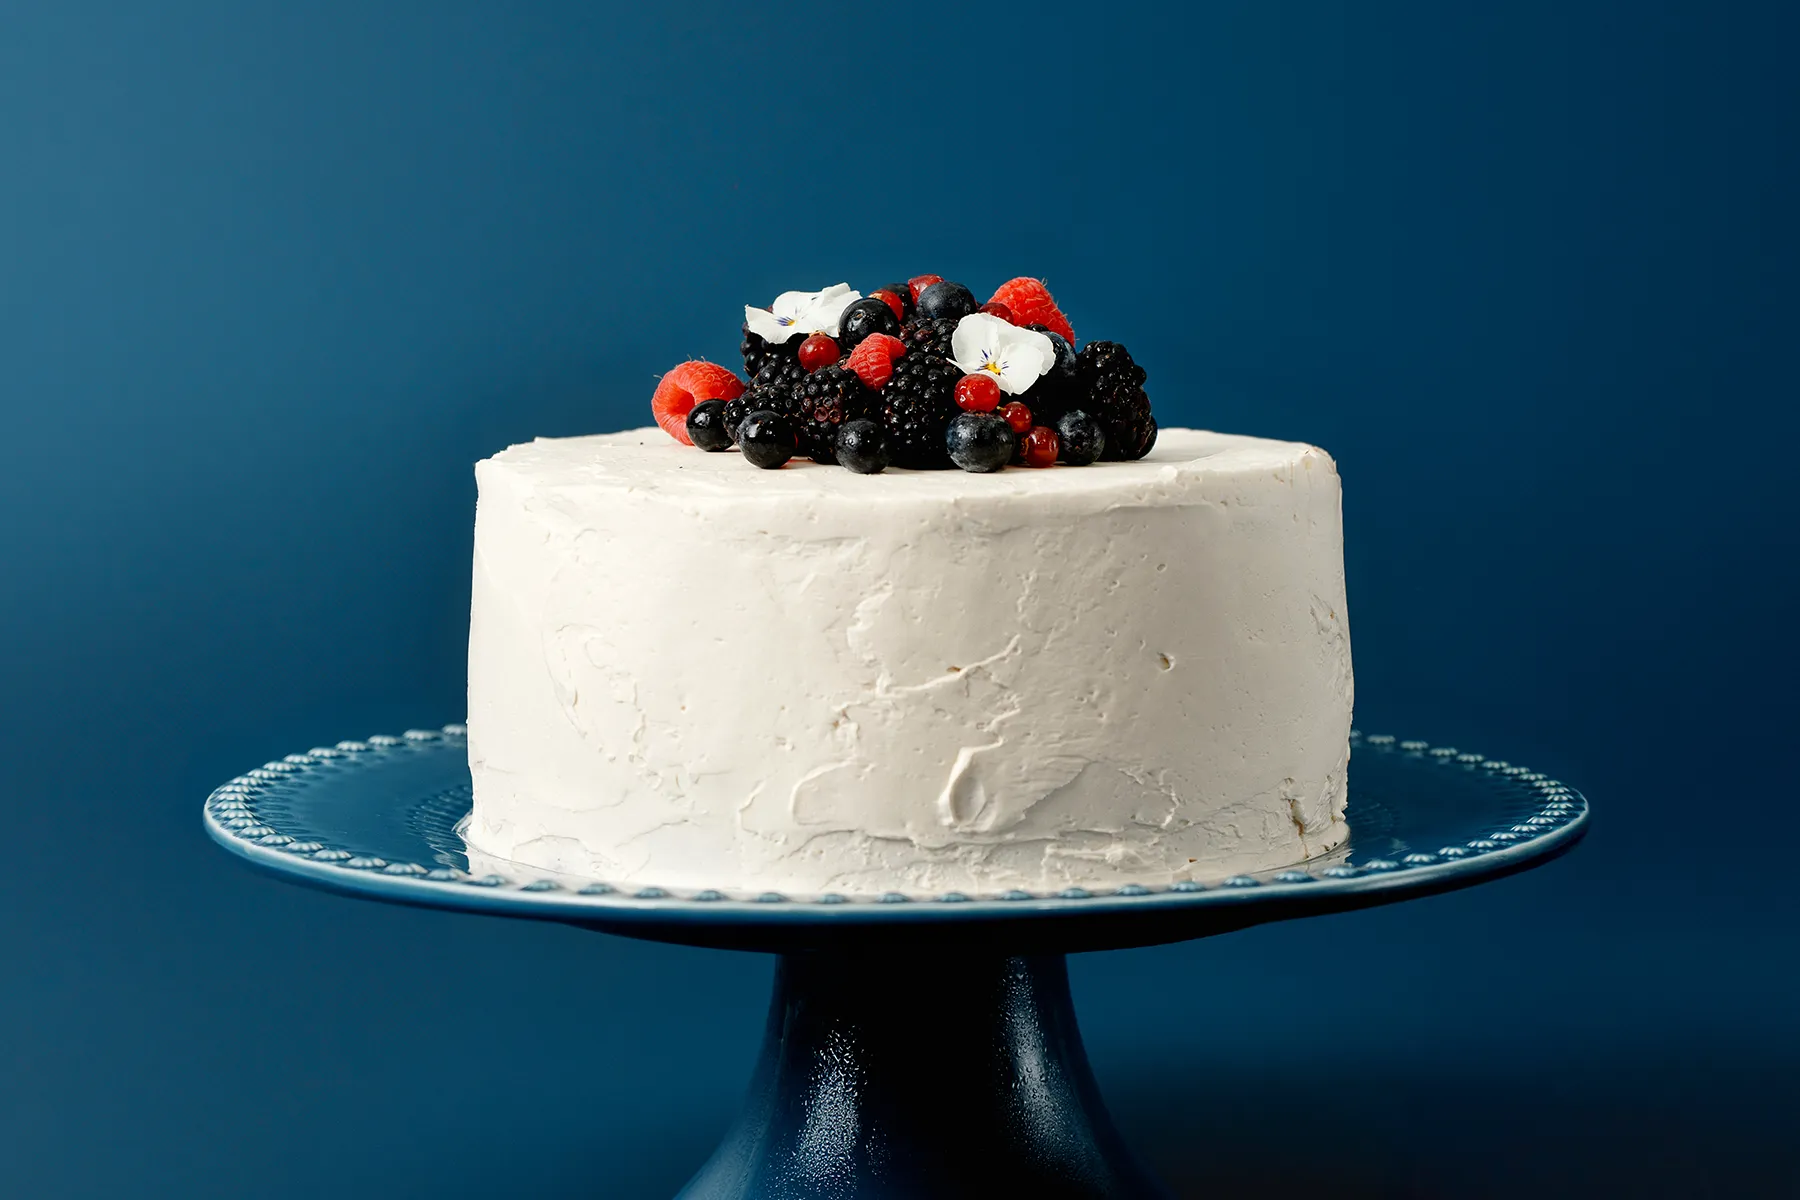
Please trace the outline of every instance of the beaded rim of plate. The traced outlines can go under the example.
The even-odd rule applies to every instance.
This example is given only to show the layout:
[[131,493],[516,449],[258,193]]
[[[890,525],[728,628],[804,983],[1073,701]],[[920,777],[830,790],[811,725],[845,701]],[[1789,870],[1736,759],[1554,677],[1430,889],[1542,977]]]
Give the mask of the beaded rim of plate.
[[1302,864],[1259,874],[1239,874],[1208,885],[1187,880],[1159,886],[1130,883],[1107,889],[1066,888],[1045,893],[1011,889],[981,898],[957,890],[926,898],[895,891],[855,897],[832,893],[798,897],[771,891],[735,893],[712,888],[685,890],[591,882],[577,888],[521,865],[516,875],[474,874],[451,866],[391,861],[353,847],[330,846],[312,837],[283,831],[263,805],[314,774],[465,739],[466,727],[454,723],[438,729],[413,729],[399,736],[379,735],[290,755],[246,772],[215,789],[207,799],[204,818],[215,838],[258,859],[287,855],[331,871],[377,875],[422,886],[510,891],[579,908],[597,905],[665,908],[671,904],[754,908],[763,914],[780,907],[967,905],[978,900],[1007,904],[1109,900],[1151,903],[1206,893],[1301,889],[1321,882],[1418,875],[1494,855],[1517,856],[1572,837],[1588,816],[1588,802],[1575,788],[1528,768],[1476,753],[1383,734],[1350,733],[1351,746],[1474,770],[1520,787],[1535,802],[1527,816],[1456,845],[1389,858],[1311,866]]

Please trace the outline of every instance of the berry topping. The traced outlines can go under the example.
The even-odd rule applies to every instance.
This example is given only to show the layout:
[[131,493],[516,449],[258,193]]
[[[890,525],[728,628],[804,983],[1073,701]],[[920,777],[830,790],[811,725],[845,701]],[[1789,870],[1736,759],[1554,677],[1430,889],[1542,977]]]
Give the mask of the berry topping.
[[962,284],[940,280],[924,288],[917,296],[917,306],[920,314],[929,319],[959,319],[976,311],[977,304],[971,291]]
[[871,334],[880,333],[897,336],[901,333],[901,321],[884,298],[870,297],[858,301],[846,308],[841,319],[839,339],[845,349],[853,349]]
[[1023,459],[1027,466],[1040,468],[1052,466],[1057,460],[1059,448],[1059,439],[1055,430],[1042,425],[1033,427],[1021,439]]
[[1042,281],[1026,277],[1020,277],[1009,281],[996,290],[990,301],[1006,305],[1011,311],[1014,323],[1043,324],[1073,345],[1076,339],[1067,319],[1058,308]]
[[862,294],[843,282],[816,292],[782,292],[766,307],[745,306],[741,346],[748,382],[704,361],[684,363],[661,380],[651,401],[657,423],[678,440],[716,452],[738,443],[752,463],[777,468],[799,455],[869,474],[887,468],[996,470],[1007,462],[1038,467],[1142,458],[1158,436],[1141,369],[1117,342],[1094,342],[1077,351],[1074,330],[1041,279],[1017,277],[1001,285],[984,305],[961,283],[927,273]]
[[887,431],[894,464],[915,469],[935,469],[949,466],[945,446],[945,431],[952,417],[959,412],[954,400],[954,387],[962,372],[945,359],[910,351],[894,363],[892,378],[881,390],[881,422]]
[[890,456],[886,432],[876,421],[860,418],[845,423],[840,429],[836,441],[836,459],[841,465],[854,472],[864,474],[877,474],[889,466]]
[[877,333],[867,337],[852,350],[845,364],[869,389],[879,389],[887,383],[893,372],[894,360],[906,352],[904,344],[899,338],[887,334]]
[[1078,355],[1078,388],[1082,406],[1098,420],[1105,432],[1104,458],[1110,460],[1133,460],[1143,457],[1154,443],[1156,426],[1151,414],[1150,402],[1142,386],[1146,377],[1144,370],[1135,364],[1125,347],[1115,342],[1099,341],[1085,345]]
[[957,405],[964,410],[974,412],[992,412],[999,404],[1002,393],[996,378],[989,374],[966,375],[957,382],[954,394]]
[[796,447],[795,436],[792,427],[785,417],[769,410],[750,413],[739,428],[739,442],[744,458],[755,466],[766,469],[780,468],[793,457]]
[[652,407],[656,422],[663,430],[684,444],[692,444],[686,425],[687,416],[698,402],[711,399],[733,400],[745,391],[745,383],[725,367],[701,361],[690,361],[681,364],[664,375],[653,394]]
[[1061,461],[1069,465],[1088,466],[1102,456],[1105,445],[1105,434],[1099,422],[1085,411],[1077,409],[1066,413],[1055,423],[1059,439]]
[[685,427],[692,444],[707,452],[716,452],[728,449],[733,441],[725,423],[726,400],[713,399],[697,403],[686,416]]
[[804,339],[799,348],[798,359],[801,366],[809,373],[837,362],[842,355],[837,341],[828,335],[821,333],[815,333]]
[[956,466],[969,472],[991,472],[1003,468],[1011,459],[1016,445],[1016,435],[1005,420],[991,413],[963,412],[951,421],[946,432],[946,444],[949,456]]

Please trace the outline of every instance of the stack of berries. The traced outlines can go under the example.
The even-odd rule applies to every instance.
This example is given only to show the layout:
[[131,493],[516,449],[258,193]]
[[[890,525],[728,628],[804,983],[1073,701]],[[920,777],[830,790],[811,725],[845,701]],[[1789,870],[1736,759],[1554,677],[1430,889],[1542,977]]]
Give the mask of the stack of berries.
[[1145,373],[1118,342],[1088,342],[1077,351],[1074,331],[1040,280],[1019,277],[1002,285],[985,305],[961,284],[927,274],[862,296],[843,283],[815,293],[785,292],[767,308],[747,307],[740,348],[749,382],[723,367],[700,361],[684,363],[664,376],[651,400],[658,424],[678,440],[712,452],[737,447],[757,467],[780,468],[797,454],[866,474],[898,467],[989,472],[1013,463],[1035,467],[1142,458],[1154,446],[1157,428],[1144,387]]

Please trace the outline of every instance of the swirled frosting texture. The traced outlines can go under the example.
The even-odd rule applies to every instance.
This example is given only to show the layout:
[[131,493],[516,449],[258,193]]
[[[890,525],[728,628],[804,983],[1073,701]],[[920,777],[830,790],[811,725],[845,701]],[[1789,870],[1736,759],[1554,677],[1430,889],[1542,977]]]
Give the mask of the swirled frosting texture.
[[469,659],[469,745],[475,800],[468,840],[488,854],[547,870],[642,885],[813,893],[1037,890],[1213,878],[1300,861],[1341,844],[1352,686],[1342,558],[1339,479],[1330,456],[1312,446],[1170,428],[1142,462],[993,473],[891,471],[872,477],[798,461],[777,472],[752,470],[734,454],[699,454],[653,429],[518,445],[480,463]]

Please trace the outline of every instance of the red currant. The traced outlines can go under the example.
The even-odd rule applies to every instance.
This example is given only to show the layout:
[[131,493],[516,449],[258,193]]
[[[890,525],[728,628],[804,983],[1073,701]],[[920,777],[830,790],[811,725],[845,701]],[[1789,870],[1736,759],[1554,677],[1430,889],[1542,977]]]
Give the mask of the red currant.
[[804,340],[799,347],[798,356],[801,366],[810,373],[837,362],[841,356],[841,351],[836,341],[828,335],[821,333],[815,333]]
[[964,375],[955,386],[954,397],[957,405],[968,412],[992,412],[1000,403],[1001,391],[998,382],[990,373]]
[[1028,407],[1021,402],[1014,401],[1008,403],[1000,410],[1000,414],[1008,423],[1013,432],[1022,435],[1031,430],[1033,423],[1032,415]]
[[925,274],[908,279],[908,285],[916,302],[919,295],[926,287],[942,281],[942,277],[934,274]]
[[1032,467],[1047,467],[1055,464],[1059,451],[1059,440],[1055,431],[1045,426],[1036,426],[1031,428],[1022,441],[1023,458],[1026,465]]
[[1005,304],[995,301],[982,305],[978,311],[996,316],[1009,323],[1016,323],[1011,308]]

